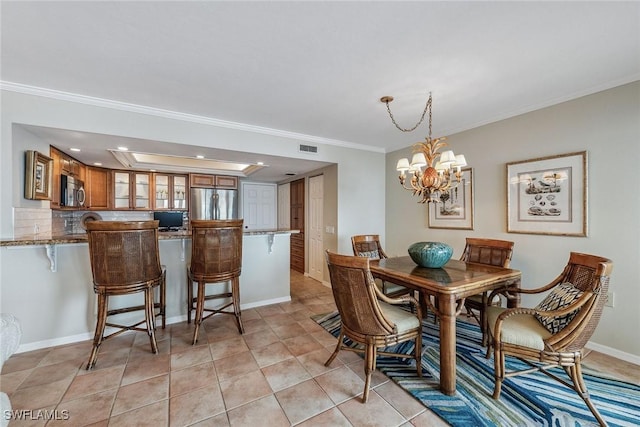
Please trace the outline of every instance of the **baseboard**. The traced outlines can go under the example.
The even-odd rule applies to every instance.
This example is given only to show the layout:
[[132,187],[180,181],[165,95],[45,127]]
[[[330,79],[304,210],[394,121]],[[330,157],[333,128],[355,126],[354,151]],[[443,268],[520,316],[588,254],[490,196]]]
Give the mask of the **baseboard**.
[[[20,345],[15,353],[21,353],[52,347],[76,343],[93,339],[93,331],[80,334],[23,344]],[[291,301],[291,297],[289,296],[284,297],[260,301],[240,305],[242,310]],[[165,320],[167,325],[178,323],[186,321],[187,317],[185,313],[184,315],[169,317]],[[136,331],[127,331],[126,333],[131,333]]]
[[587,348],[624,361],[638,365],[640,365],[640,356],[628,353],[606,346],[589,341],[585,346]]

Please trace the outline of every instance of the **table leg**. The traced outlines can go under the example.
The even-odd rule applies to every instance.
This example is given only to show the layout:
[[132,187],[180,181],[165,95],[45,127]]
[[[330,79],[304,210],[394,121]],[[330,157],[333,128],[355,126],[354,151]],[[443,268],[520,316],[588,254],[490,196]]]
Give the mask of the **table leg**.
[[440,388],[443,393],[447,395],[454,395],[456,391],[456,318],[455,314],[456,308],[456,302],[453,295],[438,296],[440,318]]

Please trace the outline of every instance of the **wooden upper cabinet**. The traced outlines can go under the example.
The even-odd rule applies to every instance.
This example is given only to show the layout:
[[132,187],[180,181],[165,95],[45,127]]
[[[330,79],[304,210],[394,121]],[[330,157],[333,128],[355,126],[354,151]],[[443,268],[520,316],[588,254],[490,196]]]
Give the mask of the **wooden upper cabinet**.
[[186,210],[188,206],[187,201],[188,197],[187,191],[188,175],[183,175],[165,174],[155,173],[154,178],[153,210],[169,209],[180,210]]
[[110,194],[109,190],[110,186],[110,170],[101,168],[91,167],[87,167],[86,172],[85,187],[86,197],[85,208],[93,210],[108,210],[110,207]]
[[50,204],[50,208],[55,209],[60,208],[61,188],[60,190],[61,161],[62,163],[61,154],[63,154],[53,147],[50,147],[50,156],[53,160],[52,177],[52,198]]
[[226,176],[216,175],[215,178],[215,184],[216,188],[237,189],[238,187],[238,178],[235,176]]
[[152,177],[151,173],[122,171],[112,171],[113,187],[113,196],[112,209],[124,209],[147,210],[151,209],[151,196],[150,191],[152,187]]
[[238,178],[235,176],[218,175],[198,174],[190,174],[190,187],[207,188],[213,188],[238,189]]

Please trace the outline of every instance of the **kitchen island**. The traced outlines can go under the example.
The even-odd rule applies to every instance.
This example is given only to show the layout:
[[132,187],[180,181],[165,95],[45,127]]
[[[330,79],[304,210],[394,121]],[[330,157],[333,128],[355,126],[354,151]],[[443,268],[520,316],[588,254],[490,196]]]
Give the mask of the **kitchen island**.
[[[92,281],[87,239],[85,234],[56,236],[38,236],[0,239],[0,312],[15,315],[21,322],[23,334],[19,352],[85,340],[92,338],[95,325],[96,301]],[[240,296],[242,309],[290,301],[290,272],[289,267],[290,235],[298,230],[250,230],[244,232],[242,273],[240,277]],[[167,271],[167,323],[176,323],[186,320],[186,266],[190,258],[191,236],[188,231],[159,233],[160,258]],[[120,305],[128,304],[140,295],[122,296]]]

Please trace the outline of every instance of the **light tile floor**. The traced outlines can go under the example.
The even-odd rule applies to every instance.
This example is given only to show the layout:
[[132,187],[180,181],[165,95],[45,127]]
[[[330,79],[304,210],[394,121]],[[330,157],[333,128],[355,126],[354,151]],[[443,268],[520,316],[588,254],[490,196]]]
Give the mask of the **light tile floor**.
[[[292,301],[243,311],[245,335],[239,336],[232,316],[217,316],[205,321],[197,346],[191,346],[192,326],[184,322],[167,326],[167,330],[158,329],[159,355],[150,354],[148,339],[144,333],[129,333],[106,341],[101,349],[96,366],[92,371],[83,370],[92,344],[85,342],[13,355],[5,364],[0,379],[0,389],[9,394],[14,409],[33,410],[30,421],[12,421],[11,426],[63,425],[68,426],[141,426],[146,425],[197,426],[443,426],[447,424],[379,372],[374,374],[369,402],[363,405],[359,399],[364,385],[363,360],[352,352],[342,352],[329,368],[323,365],[335,347],[336,340],[313,321],[309,316],[336,310],[330,289],[293,271],[291,281]],[[592,352],[585,361],[586,366],[592,359],[595,367],[640,384],[640,371],[637,366]],[[43,409],[60,418],[46,422]]]

